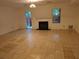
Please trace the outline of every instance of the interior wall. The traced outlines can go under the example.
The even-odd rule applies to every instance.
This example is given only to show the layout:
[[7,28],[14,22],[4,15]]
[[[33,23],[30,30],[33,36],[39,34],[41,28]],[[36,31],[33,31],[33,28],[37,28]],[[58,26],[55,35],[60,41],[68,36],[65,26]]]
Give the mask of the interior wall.
[[[49,25],[49,29],[68,29],[69,24],[70,25],[73,25],[74,27],[74,18],[75,20],[74,15],[75,17],[74,12],[74,7],[70,5],[64,4],[50,4],[46,5],[42,5],[40,7],[40,5],[36,7],[38,8],[32,9],[28,9],[31,10],[32,14],[32,16],[33,20],[32,18],[33,24],[33,29],[37,29],[39,26],[38,27],[38,22],[41,20],[45,21],[46,20],[47,21],[48,19]],[[52,22],[53,17],[51,16],[51,12],[52,8],[57,8],[55,7],[60,8],[61,8],[61,23],[57,24]]]
[[13,31],[19,29],[19,21],[18,23],[19,18],[18,20],[19,17],[17,13],[17,9],[12,7],[2,6],[0,6],[0,35]]
[[[33,29],[38,29],[39,25],[38,27],[38,22],[41,21],[48,21],[49,23],[49,29],[68,29],[69,24],[70,25],[73,25],[77,32],[79,32],[79,16],[78,18],[79,12],[78,13],[79,9],[78,6],[76,9],[74,6],[66,4],[48,4],[46,5],[38,5],[37,8],[32,9],[24,7],[17,8],[5,6],[0,6],[0,35],[6,33],[7,33],[11,31],[13,31],[17,29],[21,29],[26,28],[26,21],[25,12],[26,10],[30,10],[32,13],[32,25]],[[53,19],[51,15],[51,12],[52,8],[57,8],[55,7],[60,8],[61,8],[61,23],[57,24],[53,23],[52,20]]]
[[19,7],[18,9],[19,21],[19,25],[20,29],[25,29],[26,27],[26,18],[25,14],[26,10],[24,7]]
[[[43,20],[44,21],[48,21],[49,23],[49,29],[68,29],[69,24],[70,25],[73,25],[75,29],[75,22],[74,24],[75,20],[74,20],[76,16],[75,15],[75,6],[73,6],[69,4],[63,4],[65,3],[61,4],[62,3],[58,4],[59,3],[55,4],[49,4],[41,5],[37,5],[37,7],[32,9],[31,8],[27,8],[27,6],[22,8],[18,8],[19,12],[18,12],[20,16],[19,19],[20,17],[20,28],[26,28],[26,21],[25,12],[26,10],[30,10],[32,13],[32,29],[38,29],[39,25],[38,27],[38,22]],[[61,23],[57,24],[58,23],[54,23],[52,22],[53,18],[51,15],[51,12],[52,8],[57,8],[55,7],[60,8],[61,8]]]
[[75,12],[75,29],[79,34],[79,7],[77,6],[78,7],[74,9],[76,9]]

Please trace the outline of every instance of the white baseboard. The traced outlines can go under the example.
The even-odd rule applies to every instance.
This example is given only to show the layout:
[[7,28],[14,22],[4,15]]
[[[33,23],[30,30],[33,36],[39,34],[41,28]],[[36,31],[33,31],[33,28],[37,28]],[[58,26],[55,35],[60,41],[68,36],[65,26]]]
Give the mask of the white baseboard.
[[3,35],[13,31],[15,31],[19,29],[15,29],[11,30],[13,29],[10,30],[5,32],[1,32],[0,35]]

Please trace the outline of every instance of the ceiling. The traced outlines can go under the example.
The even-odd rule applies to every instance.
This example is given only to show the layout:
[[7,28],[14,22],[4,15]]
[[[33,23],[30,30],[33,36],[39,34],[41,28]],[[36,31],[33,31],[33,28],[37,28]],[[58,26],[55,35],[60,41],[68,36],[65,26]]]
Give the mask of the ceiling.
[[[79,4],[79,0],[34,0],[35,1],[33,2],[33,0],[5,0],[0,0],[0,5],[9,5],[7,6],[11,5],[16,6],[21,6],[26,4],[30,4],[30,3],[29,1],[32,1],[31,3],[36,3],[37,4],[42,4],[42,5],[46,3],[63,3],[61,4],[65,3],[72,4],[76,5],[74,4]],[[37,3],[37,1],[38,1],[38,2]]]

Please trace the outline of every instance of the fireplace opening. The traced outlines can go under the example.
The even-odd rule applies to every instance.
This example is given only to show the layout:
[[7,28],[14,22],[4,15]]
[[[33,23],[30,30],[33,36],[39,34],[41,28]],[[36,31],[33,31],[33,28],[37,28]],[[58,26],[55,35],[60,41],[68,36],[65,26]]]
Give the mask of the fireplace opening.
[[40,21],[39,24],[39,30],[48,30],[48,21]]

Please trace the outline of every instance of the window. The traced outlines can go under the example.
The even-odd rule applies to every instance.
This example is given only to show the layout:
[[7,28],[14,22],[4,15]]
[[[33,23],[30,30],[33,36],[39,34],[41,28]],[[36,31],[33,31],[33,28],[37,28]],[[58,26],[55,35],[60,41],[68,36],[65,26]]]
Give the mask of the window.
[[54,8],[53,7],[52,12],[53,23],[60,23],[60,15],[61,13],[60,8]]
[[26,27],[27,29],[31,29],[32,27],[32,19],[31,18],[32,16],[30,11],[26,11],[25,15],[26,17]]

